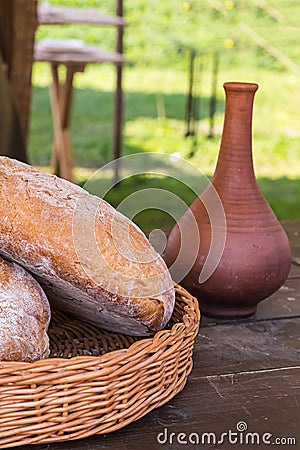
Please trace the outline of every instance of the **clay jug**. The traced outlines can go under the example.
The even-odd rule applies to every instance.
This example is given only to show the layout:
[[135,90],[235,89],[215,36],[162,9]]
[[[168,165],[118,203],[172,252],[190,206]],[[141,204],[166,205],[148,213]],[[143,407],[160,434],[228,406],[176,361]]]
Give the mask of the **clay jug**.
[[[181,259],[179,265],[186,273],[184,279],[178,281],[194,295],[198,298],[201,310],[204,315],[224,318],[245,317],[255,313],[258,303],[279,289],[288,276],[291,264],[291,252],[288,239],[281,225],[260,191],[255,178],[252,156],[252,115],[254,96],[259,85],[252,83],[241,83],[231,82],[224,84],[226,99],[225,117],[220,150],[216,169],[210,183],[178,222],[170,233],[165,252],[165,258],[171,272],[177,258]],[[214,269],[209,276],[201,280],[201,273],[205,264],[209,258],[213,259]],[[200,240],[197,254],[193,262],[190,257],[197,244],[195,237],[195,223],[198,230]],[[216,195],[222,204],[224,217],[214,209]],[[224,242],[217,251],[211,252],[212,234],[216,242]]]

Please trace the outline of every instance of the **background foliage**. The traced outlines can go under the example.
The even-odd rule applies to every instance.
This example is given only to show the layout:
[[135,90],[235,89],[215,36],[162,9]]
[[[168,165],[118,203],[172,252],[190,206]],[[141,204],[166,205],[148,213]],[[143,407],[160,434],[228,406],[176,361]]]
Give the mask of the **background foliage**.
[[[224,113],[224,94],[222,86],[225,81],[256,81],[260,87],[256,95],[253,122],[253,150],[256,173],[263,192],[280,219],[300,218],[299,200],[300,196],[300,93],[299,89],[300,69],[300,10],[298,0],[196,0],[184,2],[177,0],[124,0],[126,25],[125,37],[125,54],[127,62],[124,72],[125,109],[123,154],[144,151],[156,151],[178,155],[190,161],[208,175],[213,173],[220,143]],[[89,65],[84,73],[76,76],[76,91],[72,116],[72,136],[78,181],[82,184],[92,171],[111,159],[114,68],[104,65]],[[49,69],[46,64],[35,64],[33,77],[34,81],[33,106],[30,140],[30,155],[33,163],[42,166],[49,165],[52,142],[52,121],[47,87],[50,80]],[[75,37],[111,50],[114,48],[114,30],[108,28],[78,25],[40,27],[37,32],[37,40],[47,37]],[[198,99],[198,111],[197,133],[195,138],[185,138],[186,126],[185,119],[187,95],[189,57],[191,48],[197,52],[195,79],[195,94]],[[217,108],[213,138],[209,139],[209,109],[212,80],[212,54],[219,53],[219,69],[217,81]],[[114,13],[115,0],[52,0],[51,3],[83,7],[98,7],[109,13]],[[134,190],[136,186],[133,180],[126,188]],[[112,201],[118,203],[118,194],[113,194]]]

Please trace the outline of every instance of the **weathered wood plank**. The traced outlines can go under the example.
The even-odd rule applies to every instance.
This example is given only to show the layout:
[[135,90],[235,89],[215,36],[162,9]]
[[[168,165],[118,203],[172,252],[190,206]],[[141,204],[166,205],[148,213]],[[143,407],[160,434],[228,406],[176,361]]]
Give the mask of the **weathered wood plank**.
[[227,324],[215,326],[200,327],[199,333],[195,341],[194,354],[194,367],[193,372],[194,376],[199,376],[216,375],[231,372],[251,371],[258,370],[294,366],[300,364],[300,318],[269,321],[263,321],[243,323]]
[[286,232],[290,242],[292,249],[292,253],[294,257],[300,257],[300,220],[296,220],[292,221],[283,221],[282,224]]
[[289,278],[300,278],[300,256],[298,257],[293,257],[291,269],[289,274]]
[[283,226],[288,236],[291,245],[293,258],[293,262],[290,274],[289,273],[289,278],[296,277],[300,277],[300,220],[296,221],[289,221],[283,222]]
[[282,317],[289,317],[300,316],[300,278],[293,278],[287,280],[283,287],[280,288],[276,293],[269,297],[258,305],[257,311],[255,316],[256,320],[266,319],[270,319]]
[[[262,437],[266,432],[270,442],[274,442],[276,437],[286,437],[295,438],[299,443],[300,435],[299,431],[300,377],[300,367],[240,373],[240,374],[231,373],[224,375],[208,377],[199,377],[192,373],[185,389],[169,403],[154,411],[138,421],[114,433],[101,436],[94,436],[85,440],[48,445],[36,445],[30,449],[41,450],[52,449],[63,450],[76,449],[87,450],[110,449],[117,450],[150,448],[154,449],[163,448],[173,449],[190,448],[210,449],[213,445],[207,445],[207,437],[203,446],[178,444],[177,438],[186,439],[197,436],[202,439],[202,433],[214,433],[217,439],[230,430],[236,432],[238,423],[242,421],[246,424],[247,431],[243,433],[244,439],[247,432],[257,434],[261,444],[259,448],[266,448],[262,443]],[[214,448],[227,449],[233,447],[228,442]],[[167,439],[166,446],[158,443],[158,436],[162,442]],[[29,450],[30,447],[23,446],[22,450]],[[248,445],[249,449],[257,446]],[[178,435],[184,432],[186,436]],[[238,444],[236,448],[242,447]]]

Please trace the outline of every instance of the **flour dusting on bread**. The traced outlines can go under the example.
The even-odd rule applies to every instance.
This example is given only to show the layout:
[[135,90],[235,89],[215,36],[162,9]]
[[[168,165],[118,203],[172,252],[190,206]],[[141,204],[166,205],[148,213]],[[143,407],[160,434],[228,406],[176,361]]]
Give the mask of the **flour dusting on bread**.
[[42,289],[34,278],[22,268],[16,264],[0,258],[0,360],[7,361],[34,361],[49,356],[49,340],[47,334],[50,318],[50,307],[45,294]]

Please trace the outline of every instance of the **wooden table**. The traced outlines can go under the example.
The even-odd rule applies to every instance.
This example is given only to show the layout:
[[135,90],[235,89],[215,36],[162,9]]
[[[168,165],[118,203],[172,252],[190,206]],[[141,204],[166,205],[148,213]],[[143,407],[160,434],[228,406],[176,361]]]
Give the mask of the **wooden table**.
[[[17,448],[37,450],[48,449],[67,450],[76,449],[85,450],[110,449],[114,450],[135,449],[157,449],[161,448],[176,449],[186,448],[217,449],[229,449],[300,448],[299,414],[300,396],[300,255],[300,221],[283,223],[292,245],[293,263],[289,277],[284,286],[277,292],[260,304],[255,316],[244,320],[224,321],[202,318],[200,330],[195,342],[194,357],[194,366],[184,390],[165,405],[153,411],[141,419],[118,431],[107,435],[101,435],[78,441],[70,441],[60,444],[25,446]],[[224,444],[212,445],[214,437],[221,439],[221,433],[236,432],[238,428],[247,427],[247,432],[231,435],[231,439],[240,439],[241,434],[245,437],[249,433],[256,433],[248,436],[248,444],[230,444],[227,437]],[[205,439],[205,445],[184,444],[179,441],[196,442],[197,437]],[[282,444],[269,445],[261,443],[263,438],[272,443],[277,438],[283,438]],[[297,439],[297,445],[287,445],[287,439]],[[202,433],[215,433],[208,437]],[[256,445],[257,439],[261,440],[260,445]]]

